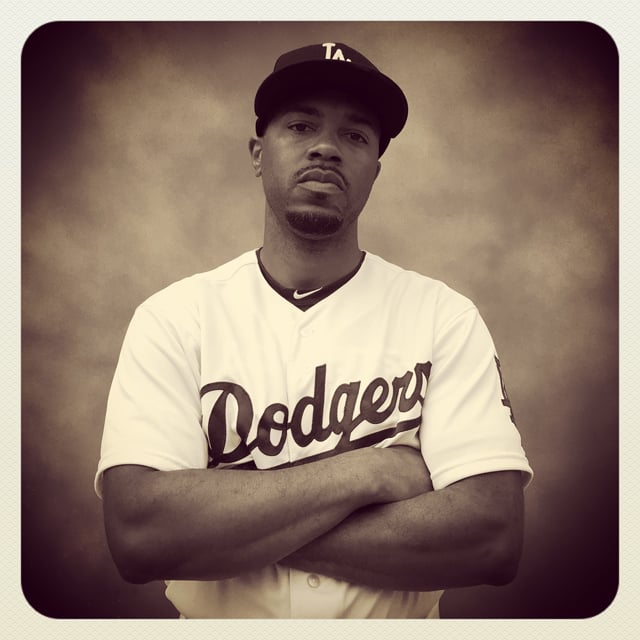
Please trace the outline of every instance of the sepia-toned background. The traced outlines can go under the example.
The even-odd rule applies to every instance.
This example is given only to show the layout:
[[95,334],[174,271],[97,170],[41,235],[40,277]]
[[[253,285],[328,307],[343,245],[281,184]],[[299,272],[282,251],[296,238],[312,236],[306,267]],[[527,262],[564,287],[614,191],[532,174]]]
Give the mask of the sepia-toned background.
[[616,45],[600,27],[587,23],[272,22],[250,23],[111,23],[54,23],[41,27],[26,41],[22,61],[22,585],[27,600],[39,613],[56,618],[149,618],[177,616],[158,584],[132,586],[120,580],[106,548],[100,502],[92,491],[107,394],[124,333],[134,308],[149,295],[178,278],[212,268],[261,243],[263,204],[260,182],[253,177],[246,143],[253,132],[252,96],[280,52],[314,42],[343,41],[360,50],[404,88],[410,107],[408,125],[382,158],[383,170],[361,220],[361,245],[393,262],[442,280],[475,301],[493,333],[524,445],[537,477],[526,492],[526,539],[520,574],[510,586],[451,590],[442,599],[443,618],[581,618],[597,615],[614,599],[618,578],[618,65]]

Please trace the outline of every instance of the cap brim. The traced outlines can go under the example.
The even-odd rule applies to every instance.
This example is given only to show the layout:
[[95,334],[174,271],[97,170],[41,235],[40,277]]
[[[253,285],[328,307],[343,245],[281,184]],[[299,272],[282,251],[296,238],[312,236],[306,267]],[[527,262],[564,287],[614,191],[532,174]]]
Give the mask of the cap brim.
[[366,68],[356,63],[326,60],[314,60],[287,67],[273,73],[265,79],[257,91],[254,103],[255,114],[262,119],[267,119],[273,115],[275,111],[288,101],[294,99],[303,93],[313,90],[327,88],[335,88],[352,95],[367,106],[379,119],[381,126],[381,137],[394,138],[403,128],[408,116],[408,106],[406,98],[399,86],[389,78],[377,70]]

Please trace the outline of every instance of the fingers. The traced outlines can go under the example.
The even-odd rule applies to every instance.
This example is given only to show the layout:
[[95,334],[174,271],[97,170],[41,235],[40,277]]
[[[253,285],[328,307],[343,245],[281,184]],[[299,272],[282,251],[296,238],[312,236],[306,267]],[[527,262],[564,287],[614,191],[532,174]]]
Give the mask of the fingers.
[[430,475],[420,451],[407,446],[393,446],[388,448],[376,449],[378,460],[376,470],[380,475],[381,483],[379,498],[381,502],[389,502],[407,499],[432,490]]

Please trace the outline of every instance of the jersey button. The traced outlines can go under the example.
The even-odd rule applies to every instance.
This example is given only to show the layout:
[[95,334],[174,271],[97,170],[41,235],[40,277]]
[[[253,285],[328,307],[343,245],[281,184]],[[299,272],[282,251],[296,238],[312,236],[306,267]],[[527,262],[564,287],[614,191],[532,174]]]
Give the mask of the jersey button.
[[317,588],[320,584],[320,579],[318,575],[314,574],[310,574],[307,579],[309,586],[313,588]]

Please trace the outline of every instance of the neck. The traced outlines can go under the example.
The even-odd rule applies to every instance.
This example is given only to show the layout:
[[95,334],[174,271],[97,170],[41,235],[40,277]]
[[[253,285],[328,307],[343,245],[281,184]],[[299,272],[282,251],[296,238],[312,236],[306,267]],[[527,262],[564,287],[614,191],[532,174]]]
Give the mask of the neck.
[[311,289],[332,283],[354,270],[361,260],[362,253],[358,245],[356,227],[337,237],[320,240],[311,240],[298,237],[291,234],[283,235],[280,231],[266,224],[261,259],[266,269],[281,286],[292,288]]

